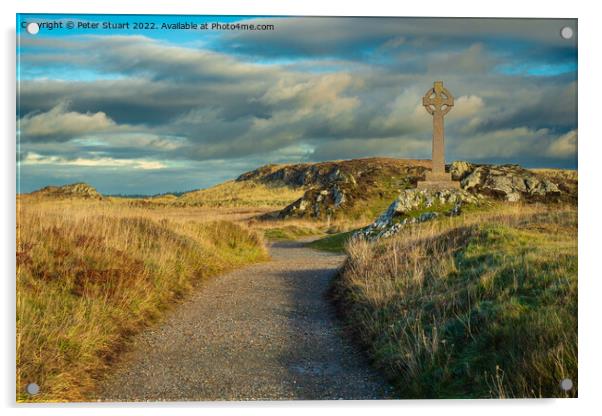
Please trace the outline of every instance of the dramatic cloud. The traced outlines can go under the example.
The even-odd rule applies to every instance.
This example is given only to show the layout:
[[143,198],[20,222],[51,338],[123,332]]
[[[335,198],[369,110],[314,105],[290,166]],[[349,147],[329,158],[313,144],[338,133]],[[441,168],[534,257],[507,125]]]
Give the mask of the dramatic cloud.
[[[575,22],[560,20],[339,18],[257,18],[244,21],[275,24],[275,31],[230,31],[201,35],[173,35],[165,32],[154,36],[59,33],[54,38],[21,36],[18,116],[22,186],[27,190],[75,176],[93,177],[109,189],[131,192],[133,186],[159,192],[207,186],[265,163],[336,159],[379,155],[414,158],[429,158],[432,119],[421,106],[421,97],[435,80],[442,79],[456,98],[454,107],[446,118],[447,157],[480,161],[515,161],[532,166],[576,167],[576,42],[558,37],[559,27]],[[131,183],[121,184],[119,179],[131,173]],[[142,174],[153,175],[150,183],[144,181]]]
[[566,41],[559,36],[559,28],[568,24],[575,24],[572,20],[552,19],[468,19],[446,18],[435,19],[425,18],[341,18],[325,17],[321,18],[257,18],[244,23],[273,24],[276,28],[275,32],[263,31],[231,31],[221,38],[218,46],[229,48],[239,53],[275,56],[349,56],[360,57],[372,51],[375,45],[383,50],[412,49],[416,51],[450,50],[457,46],[472,42],[494,42],[505,41],[514,43],[514,47],[537,44],[543,51],[538,52],[546,55],[553,51],[557,55],[570,54],[570,49],[575,47],[577,39]]
[[84,114],[67,110],[67,103],[61,102],[47,112],[29,114],[22,118],[19,124],[22,141],[41,139],[67,140],[84,134],[109,130],[115,127],[115,123],[103,112],[89,113]]

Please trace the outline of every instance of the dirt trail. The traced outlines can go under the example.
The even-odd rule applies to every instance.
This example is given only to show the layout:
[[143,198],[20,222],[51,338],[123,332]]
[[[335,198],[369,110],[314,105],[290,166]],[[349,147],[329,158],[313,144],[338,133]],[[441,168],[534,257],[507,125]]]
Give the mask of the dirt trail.
[[332,307],[325,296],[331,280],[345,257],[309,249],[299,242],[277,242],[270,248],[273,261],[248,267],[210,280],[186,302],[180,305],[158,326],[147,330],[135,338],[133,350],[126,354],[102,386],[101,400],[119,401],[128,400],[249,400],[276,399],[373,399],[387,397],[389,389],[385,382],[371,370],[364,358],[343,336]]

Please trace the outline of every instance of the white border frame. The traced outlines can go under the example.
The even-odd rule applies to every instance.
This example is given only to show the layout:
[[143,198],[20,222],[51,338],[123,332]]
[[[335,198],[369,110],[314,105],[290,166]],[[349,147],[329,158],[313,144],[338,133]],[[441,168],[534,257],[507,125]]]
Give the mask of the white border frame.
[[1,321],[3,340],[0,344],[2,356],[1,404],[11,413],[60,415],[81,414],[85,405],[16,405],[14,400],[15,362],[14,341],[15,319],[15,197],[15,13],[80,13],[286,15],[476,17],[530,17],[579,18],[579,131],[581,139],[579,145],[580,200],[579,221],[579,399],[553,400],[478,400],[474,401],[458,400],[379,402],[299,402],[130,404],[103,404],[84,411],[92,415],[115,413],[117,409],[128,408],[135,412],[142,411],[149,416],[169,413],[196,414],[200,412],[239,413],[242,409],[252,414],[295,414],[343,412],[363,415],[372,408],[383,414],[406,414],[484,415],[505,415],[524,411],[566,416],[569,412],[589,413],[601,407],[597,400],[600,375],[600,297],[602,293],[598,259],[598,238],[602,235],[600,205],[601,164],[597,155],[602,155],[602,138],[598,127],[600,103],[593,101],[601,96],[598,74],[602,74],[600,55],[600,24],[595,2],[556,1],[534,2],[511,0],[492,2],[455,0],[399,3],[381,0],[352,4],[348,1],[305,0],[298,2],[279,0],[225,0],[209,2],[178,0],[157,1],[147,0],[105,0],[101,2],[75,2],[67,0],[5,0],[1,3],[3,28],[2,79],[5,95],[1,101],[5,135],[2,140],[3,228],[0,251],[4,268],[2,297],[3,317]]

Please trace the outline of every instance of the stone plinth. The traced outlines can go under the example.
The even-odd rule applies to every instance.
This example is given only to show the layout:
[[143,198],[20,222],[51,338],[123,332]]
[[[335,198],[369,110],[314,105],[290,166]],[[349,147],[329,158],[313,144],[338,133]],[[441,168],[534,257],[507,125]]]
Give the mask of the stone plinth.
[[425,175],[425,181],[435,181],[439,182],[444,181],[452,181],[452,178],[451,173],[443,172],[426,172]]
[[442,190],[445,189],[460,189],[460,183],[452,180],[451,173],[439,173],[427,172],[425,177],[425,181],[419,181],[417,184],[417,188],[420,189]]

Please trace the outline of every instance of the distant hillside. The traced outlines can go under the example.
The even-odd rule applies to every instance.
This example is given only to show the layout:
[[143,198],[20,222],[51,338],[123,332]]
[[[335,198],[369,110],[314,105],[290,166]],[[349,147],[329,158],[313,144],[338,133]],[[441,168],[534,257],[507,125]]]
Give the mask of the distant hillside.
[[103,197],[95,188],[85,183],[76,183],[62,186],[47,186],[31,193],[31,196],[36,197],[59,198],[57,199],[70,198],[95,199],[102,199]]
[[[239,207],[260,208],[273,211],[268,217],[283,219],[293,217],[326,219],[340,217],[355,220],[372,220],[382,213],[402,191],[415,188],[418,181],[423,179],[431,167],[431,160],[381,158],[360,159],[296,164],[270,164],[245,173],[234,179],[209,188],[182,193],[173,193],[144,197],[124,196],[120,198],[133,205],[152,205],[218,207]],[[512,201],[545,202],[561,200],[571,202],[577,202],[577,171],[553,169],[525,169],[517,165],[481,165],[457,160],[446,167],[465,191],[496,199]],[[91,186],[83,182],[62,186],[48,186],[32,193],[37,197],[100,199],[104,197]]]

